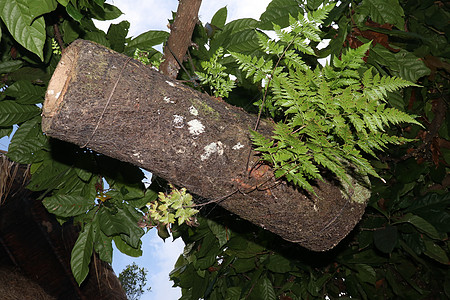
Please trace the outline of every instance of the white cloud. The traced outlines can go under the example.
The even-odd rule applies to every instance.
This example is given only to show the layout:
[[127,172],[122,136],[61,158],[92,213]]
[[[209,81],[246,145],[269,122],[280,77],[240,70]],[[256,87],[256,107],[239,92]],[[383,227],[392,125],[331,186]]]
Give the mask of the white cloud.
[[151,291],[144,295],[141,299],[144,300],[152,300],[163,299],[167,300],[178,299],[181,297],[181,289],[172,287],[173,283],[169,278],[169,274],[173,269],[176,262],[179,256],[183,252],[184,244],[180,238],[172,242],[170,237],[164,242],[156,235],[156,230],[152,230],[150,233],[150,239],[147,251],[149,252],[143,255],[149,255],[154,258],[149,262],[152,266],[152,269],[157,270],[153,272],[149,272],[148,282],[151,287]]

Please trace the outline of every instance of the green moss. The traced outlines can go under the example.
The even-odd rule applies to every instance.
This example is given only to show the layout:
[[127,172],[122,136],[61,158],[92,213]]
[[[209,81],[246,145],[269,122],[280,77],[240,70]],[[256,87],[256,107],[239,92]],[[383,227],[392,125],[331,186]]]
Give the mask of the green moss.
[[212,116],[214,119],[218,119],[220,118],[220,114],[206,103],[202,101],[198,98],[190,98],[189,100],[192,104],[201,114],[208,115]]

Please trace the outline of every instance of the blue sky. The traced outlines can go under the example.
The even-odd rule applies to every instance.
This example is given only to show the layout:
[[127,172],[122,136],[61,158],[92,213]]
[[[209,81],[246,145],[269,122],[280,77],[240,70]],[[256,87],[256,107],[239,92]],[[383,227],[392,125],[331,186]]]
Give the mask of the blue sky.
[[[172,288],[172,283],[169,279],[169,274],[173,267],[178,257],[182,253],[184,245],[180,238],[173,243],[169,237],[164,243],[157,235],[156,230],[151,230],[143,237],[143,256],[138,258],[134,258],[126,256],[115,250],[113,257],[113,267],[117,275],[129,264],[135,262],[141,267],[145,267],[148,271],[147,281],[152,290],[142,296],[140,300],[173,300],[178,299],[181,295],[181,290],[177,288]],[[136,36],[148,30],[167,30],[168,19],[171,18],[171,12],[177,10],[178,0],[135,0],[133,1],[123,0],[108,1],[120,8],[124,15],[117,19],[112,21],[112,23],[117,23],[123,20],[127,20],[131,23],[129,36]],[[227,5],[228,13],[228,22],[232,20],[247,17],[258,19],[271,0],[204,0],[200,8],[199,17],[203,24],[210,21],[215,12],[221,8]],[[7,150],[9,142],[9,138],[2,138],[0,141],[0,150]],[[96,22],[96,26],[106,31],[111,22]]]

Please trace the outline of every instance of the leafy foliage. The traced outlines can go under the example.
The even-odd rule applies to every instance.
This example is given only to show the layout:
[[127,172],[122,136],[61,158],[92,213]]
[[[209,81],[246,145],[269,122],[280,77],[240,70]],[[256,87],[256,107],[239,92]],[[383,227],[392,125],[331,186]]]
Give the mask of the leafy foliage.
[[[221,78],[236,77],[235,87],[228,92],[227,101],[253,112],[261,106],[263,116],[272,117],[279,124],[272,140],[266,140],[255,134],[254,138],[268,160],[278,167],[278,175],[301,173],[305,179],[321,177],[317,170],[321,165],[341,176],[348,162],[371,174],[372,196],[365,215],[355,231],[335,249],[326,253],[311,253],[285,242],[263,230],[225,213],[219,219],[209,212],[198,218],[199,228],[183,225],[157,226],[161,236],[183,237],[186,247],[171,275],[175,285],[181,287],[184,299],[298,299],[350,297],[354,298],[445,299],[450,297],[448,268],[450,248],[448,237],[450,200],[448,190],[450,156],[448,99],[449,91],[449,5],[441,1],[358,0],[337,2],[333,8],[322,0],[273,0],[258,20],[247,18],[226,22],[227,8],[221,8],[209,23],[217,27],[213,34],[208,34],[205,27],[198,25],[192,38],[198,47],[190,49],[191,59],[184,65],[189,71],[205,70],[201,63],[215,61]],[[40,106],[49,80],[60,58],[60,50],[78,38],[89,39],[131,56],[144,57],[155,67],[162,55],[152,47],[167,40],[168,32],[150,31],[135,37],[127,37],[130,24],[125,21],[111,25],[107,33],[96,28],[92,21],[113,19],[121,14],[120,10],[102,1],[50,0],[40,1],[0,0],[0,79],[0,137],[12,135],[13,126],[17,128],[9,145],[8,158],[29,165],[32,176],[28,189],[42,192],[43,203],[62,223],[69,221],[80,225],[80,234],[72,253],[72,269],[78,284],[85,278],[93,250],[105,261],[112,262],[112,241],[120,251],[132,256],[142,255],[140,239],[144,233],[143,222],[149,211],[146,203],[156,203],[159,192],[166,192],[164,185],[153,184],[146,189],[142,182],[143,174],[138,168],[49,138],[40,131]],[[318,58],[331,56],[330,66],[318,67]],[[220,47],[233,52],[233,56],[214,56]],[[274,30],[279,40],[272,40],[261,30]],[[330,39],[329,46],[319,46],[322,39]],[[408,115],[418,116],[421,126]],[[183,71],[179,79],[191,79]],[[301,164],[294,163],[299,156],[305,161]],[[385,183],[377,179],[374,172],[384,179]]]
[[299,53],[315,55],[313,49],[307,44],[307,40],[320,42],[319,25],[327,16],[334,6],[328,5],[308,15],[308,19],[299,14],[298,20],[290,17],[290,31],[285,31],[275,24],[274,29],[279,41],[270,40],[260,33],[260,43],[263,51],[277,60],[275,67],[271,58],[264,59],[236,53],[232,53],[238,62],[241,69],[256,82],[267,80],[267,89],[271,83],[273,96],[271,100],[279,118],[285,121],[276,125],[272,141],[267,139],[254,130],[251,134],[257,151],[262,152],[262,159],[274,166],[276,177],[283,177],[309,191],[313,191],[310,180],[322,179],[318,166],[329,169],[342,181],[347,181],[346,172],[349,163],[357,168],[358,173],[379,176],[361,151],[376,157],[374,150],[385,150],[388,144],[400,144],[410,140],[385,133],[387,126],[404,122],[420,124],[407,114],[397,109],[386,107],[384,103],[388,93],[414,84],[400,78],[376,75],[370,68],[361,76],[359,72],[363,66],[365,54],[369,49],[370,43],[343,53],[340,59],[333,60],[333,66],[318,67],[313,72],[302,60]]
[[213,89],[213,93],[214,97],[228,97],[229,92],[231,91],[235,84],[229,77],[229,74],[225,73],[224,71],[226,68],[217,60],[223,56],[223,48],[219,48],[209,61],[205,61],[201,63],[202,67],[204,68],[205,72],[196,72],[196,74],[199,78],[202,84],[208,85]]
[[[140,268],[134,261],[131,265],[127,265],[125,269],[121,271],[119,275],[119,279],[126,294],[129,300],[138,300],[145,292],[144,288],[146,284],[147,279],[146,278],[148,272],[144,267]],[[147,289],[150,290],[150,288]]]

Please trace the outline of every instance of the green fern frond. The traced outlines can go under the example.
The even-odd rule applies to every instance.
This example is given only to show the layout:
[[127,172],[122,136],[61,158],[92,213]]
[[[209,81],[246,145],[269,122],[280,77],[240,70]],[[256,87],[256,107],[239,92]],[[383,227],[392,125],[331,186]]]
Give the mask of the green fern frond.
[[264,57],[253,57],[236,53],[231,53],[243,71],[256,82],[266,81],[271,83],[268,89],[270,97],[265,100],[265,105],[272,107],[281,121],[276,124],[271,138],[266,138],[256,132],[251,131],[251,138],[256,150],[260,152],[261,158],[273,166],[276,177],[282,177],[304,189],[313,192],[310,180],[322,180],[320,169],[327,169],[343,182],[349,182],[348,169],[355,169],[358,174],[379,177],[374,168],[364,156],[370,155],[376,159],[377,151],[383,151],[390,145],[398,145],[411,140],[386,133],[389,126],[405,123],[421,124],[411,116],[397,109],[388,107],[387,94],[414,84],[397,77],[380,76],[373,68],[362,72],[365,57],[371,45],[367,43],[356,49],[349,49],[341,55],[340,59],[334,58],[332,64],[312,70],[301,58],[301,53],[315,54],[307,41],[320,41],[319,23],[326,18],[335,5],[326,5],[325,7],[309,14],[307,18],[300,14],[297,19],[289,17],[290,31],[282,30],[279,26],[273,25],[279,41],[270,40],[266,35],[259,34],[261,50],[265,53]]
[[323,23],[323,21],[327,18],[329,14],[335,6],[335,3],[330,3],[326,5],[325,5],[320,9],[308,13],[308,19],[312,22],[319,23]]
[[348,49],[343,55],[342,53],[341,59],[334,59],[333,61],[333,65],[334,67],[342,69],[347,68],[356,70],[357,69],[361,67],[364,62],[363,59],[365,56],[367,51],[369,50],[371,44],[370,42],[368,43],[363,45],[355,49]]

